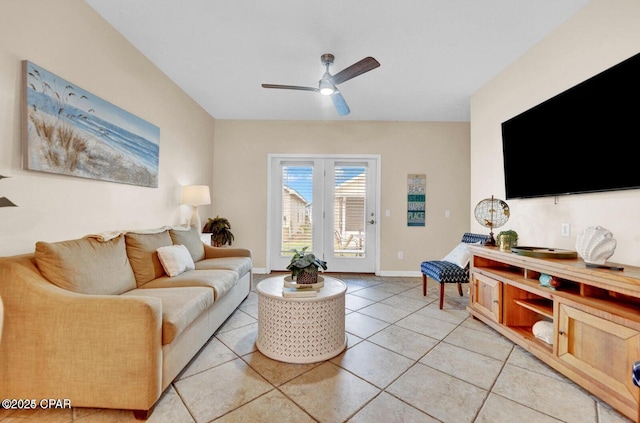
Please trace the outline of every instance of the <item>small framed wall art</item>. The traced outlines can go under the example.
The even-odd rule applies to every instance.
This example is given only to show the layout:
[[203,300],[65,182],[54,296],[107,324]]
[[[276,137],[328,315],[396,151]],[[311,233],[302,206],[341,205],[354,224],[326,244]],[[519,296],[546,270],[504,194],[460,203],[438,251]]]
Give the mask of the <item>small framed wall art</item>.
[[426,193],[426,174],[408,174],[407,185],[407,226],[420,226],[424,227],[426,219],[425,215]]

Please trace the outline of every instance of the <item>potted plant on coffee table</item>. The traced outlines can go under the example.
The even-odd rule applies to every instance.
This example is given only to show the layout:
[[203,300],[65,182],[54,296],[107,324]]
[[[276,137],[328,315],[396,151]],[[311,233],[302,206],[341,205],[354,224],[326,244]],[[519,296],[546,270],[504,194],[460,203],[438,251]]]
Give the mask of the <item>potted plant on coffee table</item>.
[[223,217],[216,216],[215,218],[209,218],[203,229],[203,233],[212,233],[212,245],[218,247],[226,245],[232,245],[234,238],[229,220]]
[[292,280],[299,284],[313,284],[318,282],[318,272],[320,268],[327,271],[327,266],[326,262],[316,257],[314,254],[305,252],[308,247],[303,247],[300,251],[293,249],[291,250],[294,254],[287,269],[291,271]]

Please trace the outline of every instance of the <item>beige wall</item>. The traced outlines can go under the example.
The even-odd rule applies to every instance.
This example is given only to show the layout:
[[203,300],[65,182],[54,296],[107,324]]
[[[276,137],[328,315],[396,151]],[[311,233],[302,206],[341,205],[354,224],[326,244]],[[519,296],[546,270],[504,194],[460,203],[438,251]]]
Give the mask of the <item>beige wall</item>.
[[[81,0],[3,0],[0,6],[0,173],[11,178],[0,181],[0,197],[6,196],[20,206],[16,208],[0,208],[0,256],[32,251],[37,240],[53,241],[67,239],[107,230],[150,227],[179,223],[188,216],[188,210],[179,206],[179,186],[189,184],[212,184],[213,206],[199,208],[202,220],[220,214],[231,219],[237,245],[253,249],[257,269],[266,268],[267,158],[270,153],[381,154],[381,208],[383,216],[379,218],[381,236],[380,269],[383,274],[418,274],[421,260],[443,257],[457,242],[469,225],[469,184],[470,152],[468,123],[338,122],[215,121],[199,107]],[[159,187],[155,189],[22,170],[20,122],[20,62],[29,60],[118,106],[160,127],[160,166]],[[406,177],[408,173],[425,173],[427,177],[427,227],[406,227]],[[397,251],[404,251],[404,260],[397,260]],[[451,218],[445,218],[445,210],[450,210]],[[385,210],[390,210],[391,217],[384,217]]]
[[[214,212],[230,219],[237,245],[253,249],[255,265],[259,270],[266,268],[267,218],[267,170],[269,153],[348,154],[379,154],[381,158],[381,214],[379,218],[381,238],[380,267],[381,275],[419,275],[419,264],[426,259],[441,258],[453,248],[469,225],[469,123],[349,122],[251,121],[217,120],[215,129],[213,204]],[[427,175],[427,227],[406,227],[407,173],[423,173]],[[397,260],[397,251],[404,251],[404,260]],[[450,210],[451,218],[445,218],[445,210]],[[385,209],[390,211],[390,217],[384,217]]]
[[[529,108],[635,54],[640,52],[640,0],[595,0],[519,59],[473,96],[471,105],[471,208],[480,200],[493,194],[504,199],[500,123]],[[600,225],[612,231],[618,243],[612,261],[640,266],[640,190],[616,192],[560,196],[556,205],[553,197],[537,199],[510,200],[511,218],[505,227],[516,230],[520,236],[519,244],[574,249],[577,235],[586,227]],[[602,145],[585,147],[594,148],[594,163],[585,163],[585,169],[597,168],[597,160],[615,160],[615,154],[609,156],[604,139]],[[571,223],[571,234],[569,238],[560,236],[562,222]],[[471,228],[477,231],[480,227],[471,216]]]
[[[180,223],[189,213],[185,206],[179,206],[179,186],[190,184],[212,184],[211,158],[213,153],[214,120],[81,0],[1,0],[0,12],[0,174],[11,178],[0,180],[0,197],[7,197],[20,206],[16,208],[0,208],[0,256],[32,251],[37,240],[52,241],[82,236],[89,233],[109,230],[152,227]],[[160,128],[160,171],[158,188],[147,188],[22,170],[21,162],[20,104],[21,60],[28,60],[151,123]],[[209,214],[210,207],[201,207],[201,216]]]

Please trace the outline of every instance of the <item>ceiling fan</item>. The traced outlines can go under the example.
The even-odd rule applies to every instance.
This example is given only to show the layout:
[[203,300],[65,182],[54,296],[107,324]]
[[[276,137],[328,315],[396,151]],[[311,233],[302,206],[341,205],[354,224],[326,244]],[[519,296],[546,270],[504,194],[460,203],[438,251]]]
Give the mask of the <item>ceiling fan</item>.
[[321,61],[326,70],[323,76],[319,81],[318,88],[288,85],[266,84],[262,84],[263,88],[287,89],[318,92],[324,95],[331,96],[335,107],[341,117],[348,114],[350,110],[344,98],[336,86],[353,78],[376,68],[380,66],[380,63],[372,57],[367,57],[346,68],[332,76],[329,72],[329,67],[334,63],[334,55],[328,53],[321,55]]

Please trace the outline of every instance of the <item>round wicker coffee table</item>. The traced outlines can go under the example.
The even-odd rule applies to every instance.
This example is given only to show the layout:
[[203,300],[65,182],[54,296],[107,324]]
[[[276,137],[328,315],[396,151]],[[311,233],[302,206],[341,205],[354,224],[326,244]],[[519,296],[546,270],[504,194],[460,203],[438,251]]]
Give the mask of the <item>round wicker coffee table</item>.
[[257,286],[259,303],[258,332],[256,343],[258,350],[266,356],[275,360],[291,363],[311,363],[329,359],[341,353],[347,345],[347,337],[345,331],[345,300],[346,284],[338,279],[324,276],[324,286],[319,289],[316,297],[283,297],[284,276],[277,276],[260,281]]

